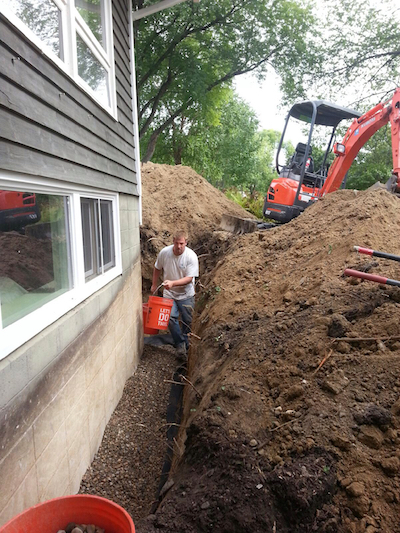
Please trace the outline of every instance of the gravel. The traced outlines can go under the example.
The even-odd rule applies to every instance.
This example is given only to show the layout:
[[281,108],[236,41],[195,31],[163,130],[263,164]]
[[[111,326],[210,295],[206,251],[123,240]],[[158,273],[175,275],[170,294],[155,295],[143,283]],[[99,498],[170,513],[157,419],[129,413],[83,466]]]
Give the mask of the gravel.
[[155,500],[167,447],[166,430],[166,412],[171,384],[167,381],[172,379],[176,364],[174,352],[171,346],[159,347],[146,345],[136,373],[127,381],[121,398],[106,428],[101,445],[82,481],[79,493],[102,496],[122,506],[132,517],[134,522],[148,515]]

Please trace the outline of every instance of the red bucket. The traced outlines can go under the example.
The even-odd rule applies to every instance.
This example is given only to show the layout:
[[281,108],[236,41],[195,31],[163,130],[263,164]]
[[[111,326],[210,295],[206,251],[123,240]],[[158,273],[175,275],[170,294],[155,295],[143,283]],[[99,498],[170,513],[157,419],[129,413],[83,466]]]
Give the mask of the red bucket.
[[153,328],[160,330],[167,330],[169,321],[174,300],[155,296],[150,296],[148,302],[148,310],[146,323],[146,327]]
[[147,303],[143,303],[142,307],[143,313],[143,330],[145,334],[147,334],[154,335],[158,333],[158,329],[148,327],[146,324],[148,312],[148,305]]
[[49,500],[29,508],[13,518],[0,528],[0,533],[14,533],[31,532],[54,533],[65,528],[69,523],[74,522],[78,524],[93,524],[103,529],[108,533],[135,533],[135,528],[131,517],[122,507],[111,501],[101,497],[90,495],[72,495]]

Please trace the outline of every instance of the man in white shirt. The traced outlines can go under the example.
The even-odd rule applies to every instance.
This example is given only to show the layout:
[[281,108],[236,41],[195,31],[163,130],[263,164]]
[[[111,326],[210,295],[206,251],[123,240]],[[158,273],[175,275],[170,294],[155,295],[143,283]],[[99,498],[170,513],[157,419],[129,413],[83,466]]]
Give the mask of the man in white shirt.
[[[191,330],[192,317],[194,308],[195,292],[194,282],[199,273],[199,265],[197,256],[194,251],[187,247],[187,235],[185,231],[179,230],[173,235],[173,244],[162,249],[158,255],[153,272],[151,292],[154,293],[157,289],[159,277],[163,273],[163,284],[164,289],[163,296],[174,300],[169,323],[169,327],[176,349],[177,356],[185,361],[189,343],[188,334]],[[179,323],[179,313],[181,315],[182,329]]]

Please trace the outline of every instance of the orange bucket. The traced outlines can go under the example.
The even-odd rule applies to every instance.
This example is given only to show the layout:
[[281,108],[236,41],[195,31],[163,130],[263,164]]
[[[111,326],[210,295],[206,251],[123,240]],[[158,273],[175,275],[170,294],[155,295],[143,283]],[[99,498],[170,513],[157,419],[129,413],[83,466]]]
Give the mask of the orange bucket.
[[150,296],[148,302],[148,310],[147,314],[146,327],[151,328],[155,328],[159,330],[167,330],[169,321],[174,300],[155,296]]
[[71,495],[52,499],[36,505],[20,513],[0,528],[0,533],[14,533],[29,532],[54,533],[65,528],[69,523],[74,522],[78,524],[93,524],[103,529],[108,533],[135,533],[135,528],[131,517],[122,507],[107,499],[92,495]]
[[143,330],[145,334],[147,334],[154,335],[158,333],[158,329],[148,327],[146,324],[148,312],[148,305],[147,303],[143,303],[142,307],[143,313]]

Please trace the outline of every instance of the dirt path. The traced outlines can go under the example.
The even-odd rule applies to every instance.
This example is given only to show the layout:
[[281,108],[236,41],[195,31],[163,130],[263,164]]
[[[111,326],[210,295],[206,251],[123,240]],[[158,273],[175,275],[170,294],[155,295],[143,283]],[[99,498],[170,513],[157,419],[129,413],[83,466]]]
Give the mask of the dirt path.
[[90,467],[87,471],[81,483],[80,493],[98,495],[112,500],[127,510],[135,522],[149,514],[155,501],[167,446],[166,431],[166,412],[171,384],[167,380],[172,380],[176,365],[174,351],[168,347],[145,346],[143,356],[135,374],[127,381],[122,397],[106,428],[101,445]]

